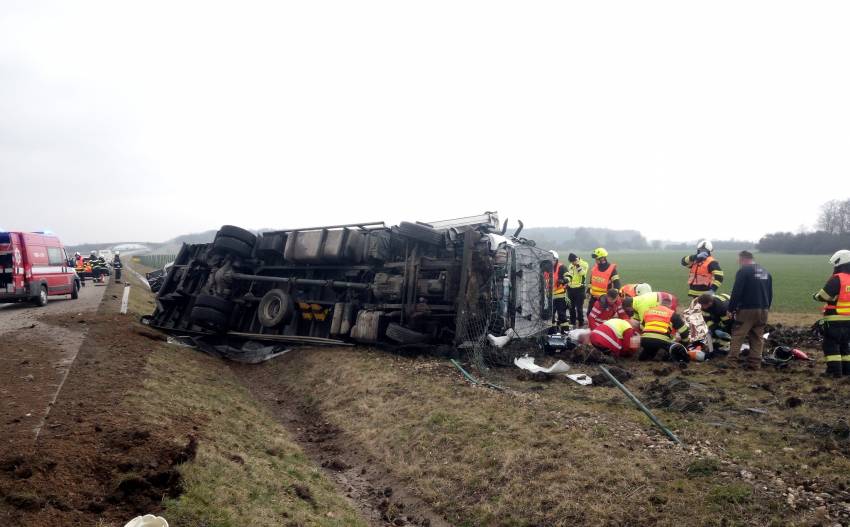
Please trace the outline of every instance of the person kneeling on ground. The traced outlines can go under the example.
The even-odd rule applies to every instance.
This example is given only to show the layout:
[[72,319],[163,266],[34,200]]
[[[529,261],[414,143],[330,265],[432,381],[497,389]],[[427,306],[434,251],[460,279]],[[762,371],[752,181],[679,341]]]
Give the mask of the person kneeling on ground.
[[704,319],[708,327],[712,340],[712,348],[716,352],[721,350],[727,352],[731,341],[732,322],[732,318],[728,310],[728,301],[730,297],[726,294],[714,295],[710,293],[704,293],[697,298],[697,302],[699,303],[702,310]]
[[641,283],[639,284],[627,284],[623,286],[620,290],[620,295],[622,298],[631,297],[635,297],[644,294],[651,293],[652,291],[651,285],[647,283]]
[[623,308],[623,302],[616,289],[609,289],[606,294],[599,298],[588,315],[588,325],[591,330],[595,329],[606,321],[611,319],[618,318],[625,320],[631,317]]
[[638,321],[615,318],[605,321],[590,333],[590,342],[597,350],[610,352],[616,358],[633,355],[640,346],[641,339],[638,330]]
[[655,359],[658,352],[662,350],[662,354],[658,359],[663,360],[668,360],[671,346],[675,343],[675,336],[678,335],[682,342],[687,342],[689,330],[682,317],[669,307],[661,305],[657,305],[646,310],[641,317],[641,351],[639,355],[639,360],[650,360]]
[[645,312],[650,308],[661,305],[669,308],[675,311],[678,305],[678,301],[676,297],[670,293],[666,292],[649,292],[649,293],[638,295],[632,299],[632,308],[638,320],[642,320]]

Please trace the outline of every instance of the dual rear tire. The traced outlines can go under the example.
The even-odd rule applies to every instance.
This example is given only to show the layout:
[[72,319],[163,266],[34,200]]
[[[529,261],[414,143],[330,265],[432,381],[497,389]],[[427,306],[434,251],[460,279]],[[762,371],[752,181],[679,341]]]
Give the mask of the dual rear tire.
[[237,256],[243,259],[250,258],[257,240],[256,235],[244,229],[229,225],[223,225],[217,233],[213,243],[213,247],[216,252]]

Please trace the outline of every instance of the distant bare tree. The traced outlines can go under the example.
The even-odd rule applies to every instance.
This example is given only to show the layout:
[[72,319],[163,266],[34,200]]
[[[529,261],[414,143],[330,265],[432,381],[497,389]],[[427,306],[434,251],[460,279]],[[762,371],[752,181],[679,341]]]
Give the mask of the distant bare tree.
[[825,203],[821,206],[821,213],[818,222],[818,228],[829,233],[838,234],[845,234],[850,233],[850,199],[844,200],[832,200]]

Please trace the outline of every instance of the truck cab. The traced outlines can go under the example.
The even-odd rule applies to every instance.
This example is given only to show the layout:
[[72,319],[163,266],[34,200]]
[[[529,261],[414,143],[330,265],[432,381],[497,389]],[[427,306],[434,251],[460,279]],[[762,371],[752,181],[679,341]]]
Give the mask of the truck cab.
[[47,304],[49,296],[66,295],[77,298],[79,287],[79,282],[73,267],[69,262],[65,249],[58,237],[45,233],[11,232],[0,232],[0,303],[29,302],[42,306]]

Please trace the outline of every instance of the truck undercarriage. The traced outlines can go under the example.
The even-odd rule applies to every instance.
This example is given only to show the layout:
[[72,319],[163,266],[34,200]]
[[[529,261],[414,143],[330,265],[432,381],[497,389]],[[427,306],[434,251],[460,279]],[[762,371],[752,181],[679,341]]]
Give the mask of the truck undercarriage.
[[159,287],[154,313],[144,320],[153,327],[178,335],[224,336],[278,342],[333,343],[351,342],[408,345],[444,344],[462,347],[478,345],[489,333],[499,335],[512,328],[521,339],[542,336],[551,327],[552,301],[548,279],[553,267],[553,255],[519,236],[520,229],[512,236],[504,236],[507,221],[500,230],[495,212],[478,216],[428,223],[404,223],[388,227],[382,222],[364,223],[267,232],[257,235],[234,226],[222,226],[211,244],[184,245]]

